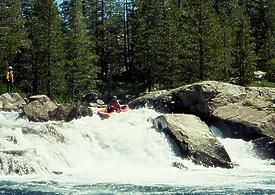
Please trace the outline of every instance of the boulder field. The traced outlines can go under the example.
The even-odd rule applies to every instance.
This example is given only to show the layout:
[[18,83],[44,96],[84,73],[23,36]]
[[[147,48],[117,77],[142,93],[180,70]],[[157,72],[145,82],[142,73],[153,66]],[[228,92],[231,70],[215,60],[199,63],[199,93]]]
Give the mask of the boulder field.
[[63,121],[68,122],[74,119],[79,119],[77,118],[88,116],[92,116],[93,114],[92,110],[87,106],[76,104],[77,105],[65,104],[59,104],[55,101],[51,101],[46,95],[38,95],[32,96],[26,99],[22,99],[19,94],[16,93],[10,94],[7,93],[0,96],[0,110],[8,111],[17,110],[23,110],[21,117],[25,117],[30,121],[36,122],[57,121]]
[[[254,142],[254,151],[262,158],[271,158],[275,159],[275,151],[274,147],[275,137],[275,88],[266,88],[244,87],[216,81],[205,81],[180,87],[175,89],[158,91],[146,94],[134,100],[129,103],[130,108],[148,107],[155,109],[161,113],[165,114],[172,114],[169,118],[168,125],[172,127],[168,132],[178,143],[187,143],[183,139],[178,137],[179,131],[181,135],[183,130],[177,131],[172,129],[180,129],[186,126],[188,121],[185,120],[185,115],[179,118],[178,114],[190,114],[195,115],[208,124],[208,126],[212,125],[219,128],[222,132],[223,137],[241,139]],[[198,141],[192,138],[192,144]],[[208,139],[206,136],[200,139]],[[166,119],[166,115],[162,116]],[[212,141],[208,140],[209,144]]]
[[179,113],[192,114],[199,117],[210,125],[213,125],[221,129],[224,137],[239,138],[248,141],[263,137],[270,137],[275,138],[275,88],[247,88],[240,86],[214,81],[206,81],[197,83],[170,90],[153,92],[140,97],[130,102],[129,105],[132,108],[144,107],[145,106],[153,108],[162,113]]

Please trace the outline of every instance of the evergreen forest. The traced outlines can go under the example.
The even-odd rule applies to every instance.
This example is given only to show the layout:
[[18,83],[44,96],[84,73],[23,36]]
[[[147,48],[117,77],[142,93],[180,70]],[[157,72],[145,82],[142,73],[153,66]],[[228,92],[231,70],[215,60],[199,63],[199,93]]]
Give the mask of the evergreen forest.
[[274,84],[275,80],[275,0],[64,0],[60,3],[54,0],[0,0],[0,93],[6,93],[6,82],[5,73],[9,66],[13,67],[15,92],[28,96],[38,94],[44,94],[61,101],[72,102],[79,100],[84,94],[95,92],[107,97],[113,94],[120,96],[127,94],[137,94],[149,91],[173,88],[183,85],[204,80],[214,80],[232,83],[245,86],[258,82],[254,76],[254,71],[261,71],[266,73],[262,82]]

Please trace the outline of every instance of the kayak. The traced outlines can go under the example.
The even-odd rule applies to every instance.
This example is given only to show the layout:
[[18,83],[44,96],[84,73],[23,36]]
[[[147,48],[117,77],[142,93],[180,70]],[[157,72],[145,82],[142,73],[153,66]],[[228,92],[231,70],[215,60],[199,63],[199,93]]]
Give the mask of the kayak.
[[106,108],[102,109],[97,112],[99,116],[103,119],[107,119],[113,115],[117,113],[124,112],[126,112],[130,109],[128,105],[121,105],[121,107],[120,111],[115,111],[115,110],[111,112],[108,112]]

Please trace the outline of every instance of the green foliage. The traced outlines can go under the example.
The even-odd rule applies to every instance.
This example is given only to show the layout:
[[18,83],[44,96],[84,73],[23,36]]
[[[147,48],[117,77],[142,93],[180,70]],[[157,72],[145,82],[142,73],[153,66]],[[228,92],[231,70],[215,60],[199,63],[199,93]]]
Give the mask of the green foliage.
[[266,80],[262,80],[264,81],[257,81],[250,84],[249,83],[249,87],[266,87],[275,88],[275,83],[274,82],[270,82]]
[[[13,93],[17,93],[23,98],[26,96],[25,93],[22,92],[17,86],[13,86]],[[5,83],[0,83],[0,94],[8,93],[7,92],[7,84]]]
[[23,25],[23,21],[21,17],[21,0],[1,0],[0,9],[0,73],[2,76],[9,65],[15,66],[17,63],[15,62],[16,56],[20,54],[20,48],[28,45],[28,42],[26,38],[26,34]]
[[71,100],[75,100],[80,99],[81,96],[92,91],[95,91],[98,83],[98,75],[99,69],[97,65],[97,57],[95,53],[95,43],[93,39],[89,37],[82,10],[82,5],[80,1],[72,0],[68,1],[64,1],[62,6],[64,11],[63,14],[63,18],[65,22],[64,26],[65,38],[65,70],[67,90],[67,94]]
[[235,68],[237,77],[240,85],[244,86],[248,84],[253,81],[254,76],[254,72],[256,69],[256,62],[258,58],[256,53],[255,52],[255,46],[254,37],[252,37],[252,31],[250,25],[249,18],[246,17],[243,13],[242,9],[240,7],[239,12],[239,18],[237,22],[236,23],[236,41],[234,51],[236,67]]
[[32,45],[33,59],[32,63],[31,72],[33,76],[32,81],[32,89],[34,94],[46,94],[50,97],[60,96],[64,91],[64,78],[64,72],[62,68],[63,51],[62,46],[62,33],[60,28],[61,24],[61,18],[60,20],[57,6],[54,0],[36,0],[33,5],[32,12],[32,20],[30,26],[30,30]]
[[[15,88],[29,95],[43,93],[62,101],[77,101],[83,95],[92,91],[99,92],[108,96],[114,93],[120,94],[127,93],[133,94],[153,90],[177,87],[181,85],[203,80],[235,81],[239,84],[245,86],[251,84],[273,86],[275,78],[275,0],[260,0],[187,0],[183,1],[165,0],[66,0],[58,7],[55,0],[2,0],[0,6],[0,73],[3,77],[8,65],[14,66],[15,78]],[[256,69],[266,72],[265,82],[255,83],[253,73]],[[0,88],[5,93],[6,87],[4,82]]]

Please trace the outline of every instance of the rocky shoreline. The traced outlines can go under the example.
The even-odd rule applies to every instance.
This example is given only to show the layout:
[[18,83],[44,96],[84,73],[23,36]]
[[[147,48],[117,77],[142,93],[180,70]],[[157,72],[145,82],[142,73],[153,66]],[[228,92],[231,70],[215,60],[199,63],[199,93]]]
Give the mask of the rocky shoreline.
[[[275,88],[247,88],[231,84],[213,81],[204,81],[169,90],[158,91],[146,94],[130,102],[129,106],[133,109],[144,107],[152,108],[162,113],[159,117],[153,120],[154,125],[158,130],[163,132],[174,142],[181,157],[191,159],[194,163],[209,167],[233,168],[234,164],[231,160],[225,149],[211,131],[210,125],[217,127],[222,131],[223,137],[241,139],[253,142],[255,151],[262,159],[275,159]],[[8,111],[22,109],[22,117],[26,117],[30,121],[38,122],[53,121],[63,121],[67,122],[85,116],[92,116],[93,112],[90,106],[77,104],[76,105],[62,104],[50,100],[47,96],[43,95],[33,96],[24,100],[17,94],[4,94],[0,96],[0,109]]]
[[74,119],[78,119],[79,118],[93,115],[93,112],[90,107],[86,105],[74,104],[60,104],[55,101],[51,101],[46,95],[37,95],[29,97],[30,98],[22,99],[17,93],[7,94],[7,93],[0,96],[0,110],[8,111],[17,110],[21,110],[23,111],[21,115],[22,118],[26,118],[30,121],[36,122],[59,121],[63,121],[68,122]]
[[[275,159],[275,152],[274,148],[275,142],[275,88],[247,88],[240,86],[214,81],[205,81],[180,87],[176,89],[153,92],[138,98],[130,102],[130,108],[136,108],[146,106],[157,110],[162,113],[169,113],[178,118],[178,114],[191,114],[199,117],[209,125],[207,126],[213,125],[222,131],[223,137],[230,138],[242,139],[246,141],[251,141],[254,143],[255,151],[259,156],[261,158],[267,158]],[[171,137],[181,144],[185,144],[187,140],[174,136],[178,133],[175,132]],[[171,125],[170,132],[176,131],[180,127]],[[180,130],[180,134],[186,134],[186,130]],[[182,154],[184,157],[190,150]],[[211,143],[210,139],[207,143]],[[207,166],[207,162],[203,164]]]

